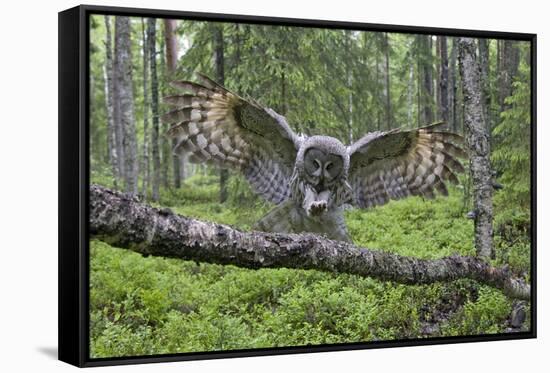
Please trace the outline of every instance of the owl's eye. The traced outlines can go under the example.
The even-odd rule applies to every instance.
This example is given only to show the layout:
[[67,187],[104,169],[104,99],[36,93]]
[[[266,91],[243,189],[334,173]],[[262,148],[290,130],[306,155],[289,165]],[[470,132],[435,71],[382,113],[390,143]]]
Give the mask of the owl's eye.
[[321,167],[321,164],[320,163],[316,158],[313,163],[315,167],[315,169],[317,169]]
[[327,171],[333,168],[333,164],[334,163],[330,162],[326,165],[326,169]]

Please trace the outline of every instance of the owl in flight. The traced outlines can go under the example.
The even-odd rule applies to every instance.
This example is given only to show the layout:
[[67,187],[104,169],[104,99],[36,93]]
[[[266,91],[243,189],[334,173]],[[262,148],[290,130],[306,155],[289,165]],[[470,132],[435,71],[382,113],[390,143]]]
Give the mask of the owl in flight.
[[329,136],[302,136],[294,133],[284,117],[252,100],[244,99],[203,75],[199,75],[200,84],[188,81],[175,81],[170,84],[182,93],[163,98],[165,102],[175,108],[162,116],[164,122],[170,124],[168,135],[176,140],[175,154],[187,154],[190,162],[208,164],[240,171],[248,181],[255,192],[276,206],[256,224],[256,229],[269,232],[292,233],[310,232],[324,234],[333,240],[350,241],[343,215],[344,207],[350,205],[361,208],[368,208],[413,195],[434,198],[436,191],[444,196],[448,194],[445,182],[458,183],[456,174],[465,170],[457,158],[467,157],[462,148],[463,138],[456,134],[442,131],[440,123],[412,130],[396,130],[368,133],[353,144],[345,145],[337,139]]

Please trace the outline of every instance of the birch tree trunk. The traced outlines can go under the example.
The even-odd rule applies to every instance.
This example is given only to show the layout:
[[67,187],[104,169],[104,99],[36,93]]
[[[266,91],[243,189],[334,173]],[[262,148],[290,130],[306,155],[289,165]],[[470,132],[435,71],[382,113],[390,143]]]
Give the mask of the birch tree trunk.
[[440,61],[439,76],[439,105],[440,119],[447,123],[447,127],[449,124],[449,69],[447,53],[447,36],[438,36],[439,54]]
[[492,127],[491,123],[490,108],[490,95],[489,66],[489,47],[487,39],[482,38],[478,40],[480,69],[482,92],[482,100],[483,110],[486,126],[490,134]]
[[[224,85],[225,76],[224,69],[224,47],[223,32],[222,25],[217,25],[213,25],[213,38],[212,40],[214,53],[213,58],[215,73],[216,80],[219,84]],[[227,200],[228,194],[227,189],[228,171],[225,169],[221,169],[219,182],[220,188],[220,202],[223,203]]]
[[451,125],[453,132],[458,133],[457,110],[457,49],[457,45],[456,38],[452,38],[452,43],[450,57],[450,71],[449,84],[450,88],[449,93],[449,101],[450,117]]
[[[381,117],[381,108],[380,108],[382,100],[380,99],[380,95],[376,92],[375,91],[375,95],[377,103],[376,108],[377,129],[379,132],[382,128],[381,123],[382,122]],[[375,72],[376,70],[375,79],[375,85],[376,89],[379,89],[380,85],[380,70],[381,70],[378,50],[376,50],[375,53],[375,61],[376,67]]]
[[470,155],[470,170],[473,184],[475,235],[475,243],[477,255],[483,257],[494,257],[493,244],[493,237],[492,172],[490,162],[490,138],[487,127],[484,122],[483,108],[481,95],[482,85],[480,81],[480,67],[476,55],[476,48],[475,39],[460,37],[458,41],[459,65],[462,82],[462,88],[464,104],[464,117],[465,135]]
[[[350,60],[346,59],[345,63],[346,69],[346,84],[348,100],[347,131],[347,140],[349,144],[353,144],[353,77],[352,70],[350,64]],[[351,52],[351,46],[352,38],[350,30],[345,30],[345,40],[346,50],[349,55]]]
[[[124,137],[124,128],[122,122],[121,115],[120,84],[121,86],[120,69],[120,57],[118,52],[120,40],[116,33],[114,38],[112,74],[113,96],[113,120],[114,124],[117,159],[117,174],[121,182],[124,183],[126,178],[125,165],[125,158],[123,141]],[[110,23],[106,33],[110,34]],[[115,17],[115,31],[116,29],[116,21],[117,17]]]
[[442,109],[441,111],[442,106],[441,97],[442,93],[441,88],[441,80],[442,76],[441,75],[442,71],[441,66],[442,68],[441,51],[441,37],[437,35],[435,45],[435,54],[436,58],[435,69],[435,99],[436,117],[438,120],[442,120]]
[[351,70],[348,70],[347,75],[348,98],[348,110],[347,133],[347,140],[350,145],[354,142],[353,129],[353,79]]
[[145,23],[145,19],[141,18],[142,30],[142,36],[143,42],[142,49],[143,57],[142,61],[143,67],[143,130],[142,163],[141,169],[143,174],[142,185],[142,190],[141,194],[145,197],[147,196],[148,187],[150,182],[150,173],[149,150],[149,112],[148,77],[148,55],[149,53],[147,39],[147,35]]
[[[414,89],[415,85],[414,74],[414,61],[413,54],[409,52],[409,65],[407,91],[407,126],[413,126],[413,106],[414,108],[413,99]],[[411,49],[415,42],[411,42],[409,49]]]
[[119,171],[120,166],[117,154],[117,146],[116,125],[114,117],[114,110],[113,97],[114,93],[113,80],[113,56],[112,45],[111,24],[111,20],[109,16],[105,16],[104,20],[105,20],[106,33],[105,46],[106,56],[104,69],[105,83],[105,94],[107,118],[107,134],[108,138],[107,142],[109,151],[109,159],[113,176],[113,181],[116,189],[118,184]]
[[[171,146],[171,142],[167,136],[160,136],[159,141],[159,149],[161,169],[161,177],[160,175],[161,185],[166,189],[170,188],[169,172],[170,168],[170,164],[173,164],[173,159]],[[159,46],[157,54],[160,67],[156,70],[158,71],[165,72],[166,70],[165,41],[165,37],[158,37]],[[162,86],[159,81],[158,88],[158,93],[161,94],[162,90]]]
[[158,82],[157,68],[156,35],[156,18],[148,18],[148,24],[147,37],[149,58],[151,79],[151,102],[152,124],[151,135],[153,168],[152,189],[152,197],[153,201],[159,201],[159,194],[161,167],[159,148],[159,105]]
[[[165,39],[166,57],[166,68],[169,81],[170,80],[174,79],[177,67],[178,53],[178,47],[175,32],[177,24],[177,21],[172,19],[165,19],[164,22]],[[181,188],[181,160],[179,156],[173,153],[172,155],[174,185],[175,188]],[[172,149],[177,145],[177,139],[172,139]]]
[[390,74],[390,67],[389,59],[390,61],[389,52],[389,38],[388,33],[384,33],[384,37],[383,41],[385,60],[385,67],[384,71],[385,75],[385,116],[387,129],[391,130],[392,126],[391,113],[391,97]]
[[510,107],[505,103],[505,99],[512,94],[512,88],[513,78],[517,75],[519,64],[519,50],[515,42],[511,40],[502,40],[499,81],[500,82],[499,89],[499,102],[502,112]]
[[280,100],[281,98],[280,107],[280,111],[281,115],[286,115],[287,109],[287,87],[286,89],[287,84],[285,72],[285,66],[286,65],[282,64],[281,73],[281,83]]
[[431,39],[429,35],[420,35],[421,45],[420,51],[422,57],[421,61],[422,71],[422,85],[423,89],[422,96],[422,118],[423,126],[434,122],[433,103],[434,92],[433,87],[433,62],[431,46]]
[[126,192],[134,195],[138,193],[137,176],[138,169],[136,155],[137,146],[136,141],[136,133],[134,113],[134,101],[132,77],[131,38],[131,34],[130,21],[129,17],[116,16],[115,21],[115,65],[114,74],[118,95],[117,99],[120,110],[120,124],[123,130],[123,137],[122,141],[124,156],[124,172],[125,188]]

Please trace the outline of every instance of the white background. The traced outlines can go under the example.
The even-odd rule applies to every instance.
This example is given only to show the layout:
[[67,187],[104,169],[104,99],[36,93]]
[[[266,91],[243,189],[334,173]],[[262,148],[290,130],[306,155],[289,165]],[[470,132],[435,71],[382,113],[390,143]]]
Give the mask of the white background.
[[[57,348],[57,12],[79,4],[72,1],[39,1],[9,0],[2,3],[2,16],[0,22],[0,75],[0,166],[0,370],[4,372],[35,371],[68,371],[77,369],[56,360]],[[546,125],[549,113],[544,103],[549,101],[548,90],[549,42],[548,10],[544,8],[545,1],[482,1],[478,0],[432,1],[410,0],[300,2],[296,0],[279,0],[266,2],[238,0],[178,1],[159,0],[153,1],[95,1],[94,4],[196,11],[396,24],[538,33],[538,234],[539,336],[537,340],[512,341],[341,352],[159,364],[108,368],[112,371],[136,372],[169,371],[205,372],[310,371],[329,372],[349,370],[369,370],[425,372],[472,372],[486,370],[493,372],[533,372],[548,369],[549,355],[547,306],[548,278],[544,268],[548,261],[547,206],[548,168],[550,151],[543,144],[550,139]]]

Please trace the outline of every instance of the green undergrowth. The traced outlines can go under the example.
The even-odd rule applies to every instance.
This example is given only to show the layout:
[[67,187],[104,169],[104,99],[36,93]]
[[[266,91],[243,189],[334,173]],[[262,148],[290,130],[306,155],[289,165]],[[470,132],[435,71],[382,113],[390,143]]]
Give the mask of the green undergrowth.
[[[496,333],[506,332],[513,302],[499,291],[467,280],[418,286],[404,285],[351,275],[327,273],[313,270],[269,269],[254,270],[156,257],[146,257],[130,251],[116,248],[98,240],[91,241],[90,309],[91,357],[105,357],[309,345]],[[449,197],[426,201],[416,197],[398,201],[367,211],[353,209],[346,211],[346,220],[355,245],[410,256],[430,259],[453,255],[473,255],[473,223],[467,219],[461,189],[452,189]],[[176,213],[226,224],[247,230],[270,209],[270,205],[253,197],[240,180],[230,182],[230,200],[223,204],[218,203],[218,177],[204,175],[191,177],[179,191],[163,191],[159,205],[170,208]],[[514,272],[529,274],[529,242],[517,221],[507,222],[505,217],[497,216],[495,222],[502,232],[495,230],[497,254],[494,264],[508,264]],[[92,177],[93,181],[109,185],[98,177]]]

